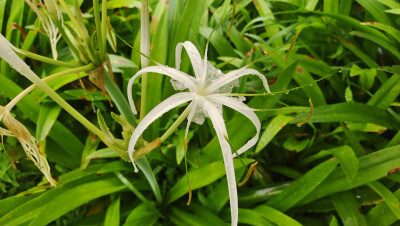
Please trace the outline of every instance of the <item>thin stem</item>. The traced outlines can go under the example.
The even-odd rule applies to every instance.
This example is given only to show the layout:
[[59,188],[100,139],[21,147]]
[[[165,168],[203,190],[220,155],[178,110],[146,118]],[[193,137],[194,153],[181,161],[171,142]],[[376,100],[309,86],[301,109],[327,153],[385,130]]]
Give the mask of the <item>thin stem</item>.
[[303,88],[307,86],[312,86],[312,85],[317,83],[328,78],[337,72],[335,71],[334,71],[329,74],[325,76],[311,82],[304,84],[300,86],[285,90],[278,91],[269,93],[256,93],[252,94],[240,93],[229,93],[213,94],[209,96],[266,96],[284,93],[287,94],[292,91],[298,90]]
[[182,113],[171,126],[161,137],[161,139],[160,137],[161,143],[165,141],[173,132],[187,117],[189,115],[190,111],[192,108],[192,102]]
[[[82,71],[86,71],[94,69],[95,67],[96,66],[91,63],[90,64],[83,66],[71,69],[70,69],[60,72],[54,74],[49,76],[42,79],[43,82],[48,82],[55,79],[65,75],[82,72]],[[27,88],[20,93],[8,103],[6,107],[11,110],[17,103],[19,101],[25,96],[31,92],[37,87],[36,84],[33,84]]]
[[46,63],[62,67],[75,68],[79,67],[82,65],[79,63],[73,63],[60,61],[33,53],[28,51],[16,48],[16,51],[19,52],[23,53],[25,56],[30,58],[33,59]]
[[[142,0],[141,15],[141,40],[140,44],[141,52],[148,56],[150,55],[150,47],[149,26],[149,21],[148,4],[148,0]],[[142,83],[141,87],[142,93],[141,98],[140,119],[141,120],[143,119],[146,114],[147,92],[148,79],[148,75],[147,73],[142,75]],[[146,68],[149,64],[149,60],[141,55],[141,68]]]

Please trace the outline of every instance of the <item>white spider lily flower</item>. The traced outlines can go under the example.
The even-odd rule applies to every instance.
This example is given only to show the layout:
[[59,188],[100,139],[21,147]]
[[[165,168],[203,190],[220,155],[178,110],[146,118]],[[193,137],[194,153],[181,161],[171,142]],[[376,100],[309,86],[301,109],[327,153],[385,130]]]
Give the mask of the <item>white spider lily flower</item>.
[[[232,225],[237,225],[238,219],[238,206],[237,189],[234,169],[233,158],[237,155],[232,153],[231,147],[228,142],[228,135],[222,113],[222,104],[239,112],[248,118],[254,125],[256,129],[256,135],[237,151],[236,154],[241,154],[256,144],[259,137],[261,127],[261,123],[253,110],[243,103],[241,99],[226,96],[218,94],[229,94],[234,86],[238,85],[238,79],[245,75],[257,75],[262,81],[263,85],[268,92],[270,92],[266,78],[256,70],[245,67],[224,74],[207,61],[207,48],[206,48],[204,60],[193,43],[187,41],[176,46],[176,69],[161,65],[148,67],[140,70],[131,78],[128,84],[128,97],[133,113],[137,113],[132,97],[132,86],[135,79],[142,74],[150,72],[163,74],[169,76],[175,89],[180,90],[188,89],[190,91],[175,94],[163,101],[149,112],[142,120],[132,134],[129,145],[128,152],[136,172],[138,171],[133,159],[133,155],[137,141],[141,135],[150,124],[170,110],[186,102],[192,101],[188,107],[190,111],[187,118],[188,122],[187,124],[185,138],[186,138],[191,121],[200,124],[204,123],[205,117],[210,118],[216,132],[222,151],[227,177],[229,191],[231,212],[231,219]],[[194,70],[195,78],[183,72],[179,71],[181,60],[182,47],[186,49]]]
[[[57,6],[55,0],[48,0],[46,1],[50,2],[52,7],[46,7],[42,0],[24,0],[36,14],[43,26],[43,28],[45,32],[49,38],[52,51],[53,58],[56,60],[58,56],[57,49],[57,43],[61,37],[61,35],[58,30],[58,29],[50,15],[49,9],[53,9],[56,12],[58,20],[63,24],[63,19],[61,11]],[[37,7],[40,6],[40,9]]]
[[[0,135],[11,135],[10,132],[11,130],[12,135],[16,137],[19,141],[23,148],[26,154],[34,163],[44,175],[48,182],[50,182],[51,186],[56,186],[56,182],[52,177],[50,173],[50,167],[47,161],[45,156],[39,151],[34,138],[29,132],[26,127],[12,116],[7,106],[6,107],[0,106],[0,120],[2,120],[6,126],[10,131],[1,128],[0,132],[3,131]],[[2,133],[5,132],[5,134]]]

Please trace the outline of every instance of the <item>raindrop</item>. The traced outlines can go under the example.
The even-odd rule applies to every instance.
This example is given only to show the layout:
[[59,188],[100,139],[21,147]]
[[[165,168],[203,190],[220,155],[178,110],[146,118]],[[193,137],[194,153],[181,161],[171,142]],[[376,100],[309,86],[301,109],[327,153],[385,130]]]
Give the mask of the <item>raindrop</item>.
[[160,68],[159,67],[158,72],[162,72],[164,70]]
[[342,68],[341,66],[338,72],[341,73],[342,73]]
[[298,122],[297,127],[301,127],[303,125],[299,123]]
[[285,91],[284,94],[289,94],[289,91]]
[[312,83],[308,85],[311,87],[314,85]]

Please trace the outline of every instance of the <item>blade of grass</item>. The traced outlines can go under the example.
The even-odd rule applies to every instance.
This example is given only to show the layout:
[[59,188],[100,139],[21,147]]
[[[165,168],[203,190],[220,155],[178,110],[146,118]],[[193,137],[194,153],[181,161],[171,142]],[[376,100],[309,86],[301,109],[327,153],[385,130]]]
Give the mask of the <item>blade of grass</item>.
[[364,217],[359,211],[360,206],[361,206],[355,196],[351,191],[346,191],[348,192],[344,192],[337,194],[331,196],[330,199],[339,215],[344,225],[349,225],[360,226],[367,225],[366,219]]
[[367,184],[367,185],[382,197],[385,202],[389,208],[398,219],[400,219],[400,208],[399,210],[400,203],[396,196],[386,187],[384,185],[377,181],[373,181]]

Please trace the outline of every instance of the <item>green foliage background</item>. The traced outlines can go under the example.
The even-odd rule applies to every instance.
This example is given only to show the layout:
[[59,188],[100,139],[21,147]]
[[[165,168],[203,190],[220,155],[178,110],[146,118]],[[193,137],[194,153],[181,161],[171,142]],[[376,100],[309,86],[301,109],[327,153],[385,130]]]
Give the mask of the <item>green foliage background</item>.
[[[208,60],[223,71],[236,69],[267,55],[251,65],[267,77],[274,95],[247,97],[249,107],[266,110],[257,113],[263,125],[262,134],[257,145],[243,155],[242,160],[247,166],[255,160],[259,162],[249,181],[239,189],[239,224],[250,225],[386,225],[398,224],[400,217],[399,201],[400,133],[399,99],[400,89],[400,59],[399,2],[395,0],[244,0],[240,1],[220,0],[175,0],[161,1],[149,0],[151,18],[151,58],[163,64],[174,67],[176,43],[191,40],[202,54],[211,33]],[[52,189],[43,179],[42,175],[26,157],[16,138],[6,137],[0,155],[0,225],[90,225],[98,224],[111,225],[226,225],[230,220],[227,184],[219,145],[210,122],[192,127],[188,149],[189,176],[193,194],[192,205],[186,206],[188,192],[184,161],[184,126],[180,127],[167,141],[141,161],[151,170],[135,174],[131,163],[122,160],[39,90],[36,90],[18,103],[13,113],[35,136],[46,153],[58,186]],[[127,82],[139,69],[140,55],[129,46],[139,49],[140,33],[140,0],[110,0],[107,5],[110,22],[118,36],[111,34],[118,48],[115,54],[108,36],[108,50],[113,68],[116,85],[106,89],[119,89],[125,95]],[[134,127],[137,123],[135,116],[123,104],[125,96],[111,96],[113,104],[85,78],[86,72],[80,72],[87,90],[83,90],[75,73],[66,75],[48,84],[88,119],[97,125],[97,116],[94,109],[99,109],[113,135],[120,138],[122,128],[109,113],[122,114]],[[38,19],[23,0],[0,0],[0,32],[17,47],[45,56],[52,57],[48,39],[40,29]],[[244,117],[226,108],[224,114],[232,148],[238,150],[254,133],[253,125]],[[0,104],[4,105],[29,85],[28,81],[2,61],[0,71]],[[148,88],[150,92],[146,107],[150,109],[175,92],[169,81],[157,74],[150,74]],[[179,115],[180,109],[172,111],[156,122],[146,132],[144,137],[148,142],[163,134]],[[67,69],[26,58],[26,61],[39,76],[44,77]],[[250,76],[240,80],[240,86],[234,91],[240,93],[262,93],[260,81]],[[91,1],[79,1],[86,27],[93,32],[94,21]],[[62,38],[58,45],[59,61],[76,62]],[[236,177],[239,183],[247,170],[239,160],[235,160]],[[301,127],[295,126],[309,115],[309,97],[315,107],[311,119]],[[301,32],[286,62],[285,57],[297,30]],[[193,73],[186,55],[180,70]],[[236,15],[228,35],[234,2],[236,2]],[[136,101],[140,96],[140,82],[134,85]],[[66,1],[72,7],[74,1]]]

